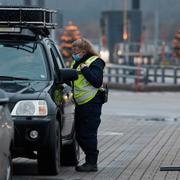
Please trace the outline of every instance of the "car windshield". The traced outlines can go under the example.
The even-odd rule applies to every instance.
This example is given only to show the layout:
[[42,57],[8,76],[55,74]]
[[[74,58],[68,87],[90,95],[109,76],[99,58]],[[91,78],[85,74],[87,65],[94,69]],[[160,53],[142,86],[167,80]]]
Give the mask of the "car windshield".
[[27,79],[32,80],[47,80],[47,72],[45,60],[42,49],[41,44],[40,44],[32,42],[28,43],[19,44],[13,43],[0,43],[0,80],[2,80],[2,78],[7,77],[4,79],[8,79],[8,77],[12,79],[23,80]]

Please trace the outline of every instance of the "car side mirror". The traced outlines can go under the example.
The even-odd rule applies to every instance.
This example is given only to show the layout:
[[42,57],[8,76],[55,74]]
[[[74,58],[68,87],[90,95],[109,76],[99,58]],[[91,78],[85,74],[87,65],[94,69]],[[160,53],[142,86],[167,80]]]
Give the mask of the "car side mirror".
[[76,70],[75,69],[65,68],[64,69],[60,69],[58,75],[60,83],[64,83],[78,79],[78,74]]

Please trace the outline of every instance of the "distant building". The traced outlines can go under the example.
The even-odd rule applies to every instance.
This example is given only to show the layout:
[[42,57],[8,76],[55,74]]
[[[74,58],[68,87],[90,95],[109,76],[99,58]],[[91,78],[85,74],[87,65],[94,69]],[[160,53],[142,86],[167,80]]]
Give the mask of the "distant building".
[[[38,0],[34,1],[28,0],[24,0],[24,5],[27,6],[31,6],[35,5],[36,3],[37,6],[41,7],[45,7],[45,0]],[[34,3],[35,3],[35,4],[34,4]]]
[[127,23],[128,29],[127,27],[126,41],[123,37],[123,28],[124,24],[123,20],[124,16],[123,11],[106,11],[102,12],[101,17],[101,30],[103,38],[105,35],[106,39],[106,45],[109,50],[110,56],[110,61],[113,61],[113,51],[117,43],[126,42],[128,42],[139,43],[141,39],[142,23],[142,13],[141,11],[137,9],[132,9],[134,10],[128,10],[127,13]]

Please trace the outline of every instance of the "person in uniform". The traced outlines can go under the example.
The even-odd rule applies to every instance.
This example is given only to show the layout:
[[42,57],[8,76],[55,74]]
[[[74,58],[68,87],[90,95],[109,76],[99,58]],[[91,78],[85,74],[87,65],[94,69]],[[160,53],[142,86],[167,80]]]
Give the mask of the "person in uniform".
[[105,66],[105,62],[100,58],[98,54],[94,49],[92,44],[86,38],[82,38],[77,40],[72,43],[72,50],[73,54],[72,55],[73,60],[71,67],[78,71],[78,79],[72,82],[71,81],[72,85],[74,94],[75,106],[76,104],[75,111],[75,124],[76,138],[79,145],[85,154],[85,163],[81,165],[76,166],[76,171],[84,172],[97,171],[98,169],[97,165],[99,150],[98,151],[97,133],[99,125],[100,125],[101,119],[100,119],[103,101],[101,89],[103,82],[103,70]]

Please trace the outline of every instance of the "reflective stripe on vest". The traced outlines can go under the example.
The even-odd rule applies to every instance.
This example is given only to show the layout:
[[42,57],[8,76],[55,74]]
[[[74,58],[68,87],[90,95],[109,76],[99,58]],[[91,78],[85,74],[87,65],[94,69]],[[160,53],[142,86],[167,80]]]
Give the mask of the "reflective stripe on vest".
[[[84,104],[88,102],[95,97],[96,93],[97,95],[98,88],[93,87],[89,82],[85,79],[80,70],[80,64],[77,68],[78,74],[78,79],[74,81],[74,98],[77,104],[80,105]],[[91,57],[84,62],[84,65],[85,63],[87,67],[89,67],[91,63],[95,61],[98,57],[99,56],[93,56]],[[71,66],[72,68],[74,64],[74,61]]]

